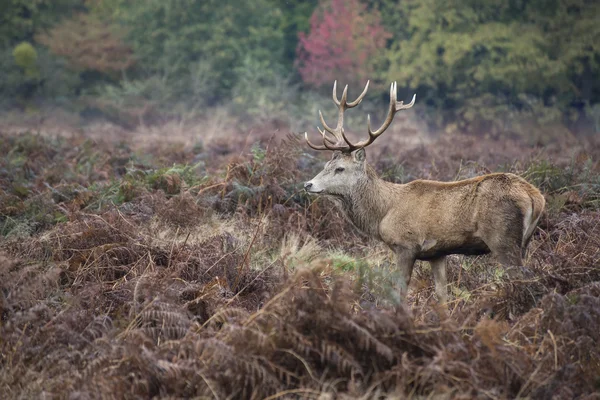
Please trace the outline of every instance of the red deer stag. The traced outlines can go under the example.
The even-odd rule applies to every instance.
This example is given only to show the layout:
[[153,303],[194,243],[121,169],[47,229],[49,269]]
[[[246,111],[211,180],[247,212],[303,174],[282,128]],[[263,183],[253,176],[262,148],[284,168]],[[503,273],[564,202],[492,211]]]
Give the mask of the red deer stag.
[[338,120],[336,128],[329,127],[319,110],[319,114],[324,130],[318,129],[323,139],[322,145],[313,145],[305,132],[305,138],[309,146],[316,150],[332,150],[333,158],[325,164],[324,169],[303,186],[308,193],[324,195],[334,201],[346,216],[360,231],[387,244],[396,254],[399,273],[400,298],[405,299],[415,260],[425,260],[431,263],[438,300],[443,304],[447,300],[446,256],[452,254],[479,255],[492,252],[503,265],[522,266],[522,257],[545,206],[545,200],[539,190],[520,177],[509,173],[495,173],[455,182],[416,180],[406,184],[397,184],[381,180],[366,161],[365,149],[389,127],[397,111],[410,108],[414,105],[416,94],[408,105],[397,101],[397,83],[391,84],[389,111],[380,129],[373,130],[368,116],[368,138],[353,144],[345,135],[343,126],[345,109],[356,107],[363,99],[368,89],[368,81],[363,91],[355,101],[347,102],[347,85],[338,101],[335,82],[333,88],[333,100],[338,108]]

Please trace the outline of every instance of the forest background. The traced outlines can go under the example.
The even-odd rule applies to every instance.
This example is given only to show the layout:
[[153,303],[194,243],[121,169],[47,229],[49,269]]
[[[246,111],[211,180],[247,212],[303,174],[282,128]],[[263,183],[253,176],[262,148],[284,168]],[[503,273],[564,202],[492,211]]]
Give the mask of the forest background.
[[197,120],[218,112],[245,125],[278,121],[294,130],[303,131],[317,123],[317,108],[326,107],[334,79],[356,91],[370,78],[374,99],[366,111],[384,113],[389,82],[397,80],[401,99],[417,93],[417,116],[436,132],[456,131],[490,135],[520,136],[539,141],[571,133],[587,135],[600,132],[600,3],[589,0],[493,0],[483,1],[395,0],[255,0],[251,2],[238,0],[2,0],[0,23],[0,108],[5,116],[16,113],[43,117],[61,109],[85,121],[104,119],[127,128],[173,120]]

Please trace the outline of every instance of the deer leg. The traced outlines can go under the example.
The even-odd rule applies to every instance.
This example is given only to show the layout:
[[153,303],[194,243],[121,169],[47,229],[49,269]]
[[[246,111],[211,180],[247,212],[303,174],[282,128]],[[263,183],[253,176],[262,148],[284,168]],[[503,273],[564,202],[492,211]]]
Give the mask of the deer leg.
[[524,231],[523,224],[523,213],[516,205],[511,202],[504,202],[497,205],[497,212],[492,215],[490,220],[485,222],[485,226],[482,238],[488,247],[497,259],[503,266],[508,267],[522,266],[522,252]]
[[488,245],[492,253],[504,267],[510,267],[521,266],[523,265],[522,258],[522,250],[520,244],[520,239],[517,237],[512,237],[507,234],[507,235],[494,241]]
[[508,267],[519,267],[523,265],[522,258],[520,252],[520,248],[519,250],[509,249],[504,249],[495,253],[498,260],[503,266]]
[[435,286],[435,290],[438,300],[440,304],[447,304],[447,294],[448,290],[447,288],[446,265],[446,257],[445,256],[431,260],[430,259],[430,263],[433,274]]
[[511,279],[524,279],[531,272],[523,266],[522,249],[516,241],[513,241],[513,243],[507,242],[500,246],[491,249],[493,253],[499,262],[504,268],[508,277]]
[[399,289],[401,302],[405,300],[410,282],[414,265],[415,259],[414,255],[404,250],[396,250],[397,260],[397,267],[399,275],[398,282]]

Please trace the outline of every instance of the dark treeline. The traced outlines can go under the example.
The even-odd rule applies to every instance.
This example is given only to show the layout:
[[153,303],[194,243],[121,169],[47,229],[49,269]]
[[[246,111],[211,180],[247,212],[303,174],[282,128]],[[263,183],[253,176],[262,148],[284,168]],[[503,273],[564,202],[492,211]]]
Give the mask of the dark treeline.
[[38,109],[45,104],[57,105],[81,113],[96,113],[127,125],[149,115],[174,116],[193,109],[200,113],[222,105],[237,115],[253,118],[290,118],[307,112],[303,104],[313,103],[315,97],[329,91],[333,80],[351,84],[355,91],[369,78],[385,102],[385,86],[395,80],[405,94],[416,92],[423,115],[434,126],[484,133],[508,133],[523,134],[535,128],[553,127],[599,133],[600,127],[600,3],[592,0],[488,0],[484,1],[426,0],[253,0],[2,0],[0,23],[0,103],[3,109]]

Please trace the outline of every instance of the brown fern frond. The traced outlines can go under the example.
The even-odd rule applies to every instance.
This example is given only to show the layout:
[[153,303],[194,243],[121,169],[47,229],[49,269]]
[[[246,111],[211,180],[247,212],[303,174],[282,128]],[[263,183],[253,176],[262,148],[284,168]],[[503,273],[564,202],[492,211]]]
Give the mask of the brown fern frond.
[[183,338],[188,332],[188,328],[179,326],[167,326],[163,327],[142,327],[137,329],[142,332],[156,342],[160,341],[169,340],[175,340]]
[[496,355],[497,349],[503,342],[503,337],[508,329],[508,324],[499,322],[495,320],[484,318],[475,326],[474,332],[477,338],[479,338],[484,345],[491,351],[493,355]]
[[267,364],[272,371],[274,371],[279,381],[284,383],[286,386],[290,386],[294,383],[300,381],[300,376],[297,374],[287,369],[282,366],[270,361],[265,358],[262,358],[262,361]]
[[90,341],[100,338],[102,336],[112,328],[112,320],[108,315],[96,316],[85,329],[82,335],[85,338]]
[[139,317],[142,324],[146,325],[150,324],[154,326],[181,327],[190,327],[191,322],[187,315],[179,312],[168,311],[160,310],[148,310],[140,313]]
[[275,375],[274,376],[264,364],[262,357],[240,357],[237,361],[236,365],[241,373],[241,377],[243,380],[244,388],[247,393],[252,393],[255,389],[259,388],[261,394],[266,395],[273,393],[283,387]]
[[197,340],[192,343],[191,350],[194,355],[204,361],[210,362],[219,360],[226,361],[230,360],[234,357],[235,351],[234,347],[214,337],[206,339]]
[[268,352],[274,349],[275,345],[273,341],[273,335],[254,328],[241,325],[228,324],[220,330],[224,336],[221,336],[224,341],[233,345],[241,345],[249,351],[255,354],[262,352]]
[[221,325],[227,323],[241,322],[248,318],[250,314],[246,310],[239,308],[230,307],[228,308],[223,308],[215,313],[209,320],[214,326],[216,324]]
[[322,341],[320,344],[321,363],[333,366],[339,371],[343,373],[348,373],[352,376],[363,375],[363,371],[359,362],[345,349],[336,343],[328,341]]
[[279,344],[280,347],[288,347],[293,349],[297,353],[304,356],[304,357],[308,357],[312,354],[319,354],[319,350],[315,348],[313,344],[310,340],[300,333],[291,327],[286,327],[285,331],[281,332],[278,336]]
[[359,348],[362,350],[374,350],[377,355],[385,358],[388,362],[392,362],[394,358],[394,354],[392,349],[372,335],[367,329],[361,326],[351,319],[349,318],[341,318],[339,324],[347,330],[353,333],[352,337],[358,341]]
[[195,373],[194,369],[190,366],[179,363],[175,363],[160,359],[154,365],[158,372],[165,378],[169,380],[179,380],[189,375],[193,375]]
[[81,374],[81,380],[84,381],[88,380],[88,379],[109,366],[113,362],[111,355],[105,354],[94,359],[90,362],[86,366]]
[[152,301],[151,308],[156,310],[167,311],[176,311],[180,308],[178,306],[170,302],[161,301],[157,300],[153,300],[155,301]]
[[413,323],[412,318],[405,308],[399,307],[395,315],[385,310],[372,310],[359,314],[361,324],[373,332],[377,332],[383,336],[391,336],[396,334],[400,331],[407,332],[411,332],[413,328]]

